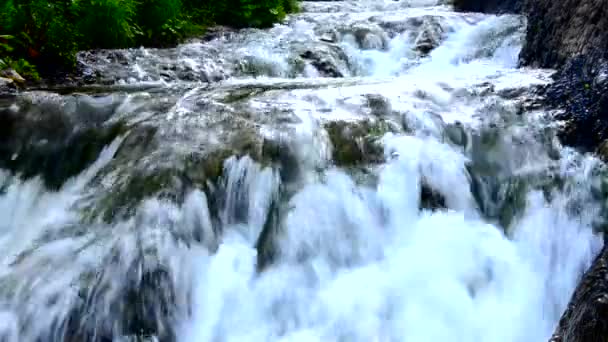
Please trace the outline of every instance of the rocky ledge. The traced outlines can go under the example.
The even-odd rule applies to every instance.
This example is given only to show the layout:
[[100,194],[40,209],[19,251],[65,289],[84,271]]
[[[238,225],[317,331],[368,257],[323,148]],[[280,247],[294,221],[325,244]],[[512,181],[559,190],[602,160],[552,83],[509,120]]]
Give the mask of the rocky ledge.
[[[520,58],[521,65],[557,69],[553,83],[543,90],[546,105],[560,113],[555,117],[564,123],[561,127],[560,137],[563,144],[588,152],[595,152],[604,159],[608,161],[608,0],[454,0],[454,6],[460,11],[477,11],[489,13],[520,13],[527,17],[528,25],[526,39]],[[582,278],[550,341],[555,342],[579,342],[604,341],[608,336],[608,247],[604,247]]]

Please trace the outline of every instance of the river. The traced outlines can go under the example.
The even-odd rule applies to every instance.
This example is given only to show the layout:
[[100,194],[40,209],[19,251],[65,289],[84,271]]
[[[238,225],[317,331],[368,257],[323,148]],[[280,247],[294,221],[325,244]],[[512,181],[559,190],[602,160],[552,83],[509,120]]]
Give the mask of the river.
[[142,49],[84,52],[79,57],[87,85],[29,90],[1,102],[3,116],[17,118],[4,141],[0,186],[0,342],[153,341],[170,342],[287,341],[360,342],[409,341],[524,342],[548,340],[581,275],[602,246],[603,200],[608,192],[605,166],[598,159],[561,146],[554,134],[559,123],[538,102],[537,91],[550,82],[552,71],[516,67],[525,32],[523,17],[456,13],[449,6],[433,0],[303,2],[302,11],[269,30],[217,31],[206,40],[195,40],[171,49]]

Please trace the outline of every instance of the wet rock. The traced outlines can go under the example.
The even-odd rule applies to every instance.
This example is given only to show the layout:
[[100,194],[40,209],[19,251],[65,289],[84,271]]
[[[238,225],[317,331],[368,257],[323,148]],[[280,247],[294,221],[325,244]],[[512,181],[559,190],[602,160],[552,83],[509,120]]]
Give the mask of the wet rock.
[[[297,177],[299,171],[293,154],[286,142],[277,137],[264,136],[246,112],[239,113],[215,111],[206,103],[201,103],[206,111],[212,111],[212,115],[198,114],[198,110],[190,114],[191,118],[183,116],[177,121],[167,121],[163,117],[131,127],[128,135],[112,160],[94,179],[95,192],[91,202],[82,208],[87,221],[92,222],[100,219],[106,222],[120,221],[133,216],[143,200],[150,198],[159,198],[181,205],[189,193],[194,189],[202,191],[207,195],[212,219],[218,220],[224,197],[221,181],[225,177],[226,166],[225,162],[232,157],[249,157],[263,167],[272,167],[278,170],[282,179],[286,181]],[[233,100],[238,104],[240,100]]]
[[386,50],[388,47],[388,39],[384,31],[378,26],[374,24],[364,23],[356,23],[349,27],[341,30],[342,36],[352,35],[359,48],[365,50]]
[[307,49],[300,53],[300,57],[309,62],[314,67],[315,67],[322,76],[335,78],[344,77],[344,74],[339,65],[345,65],[348,71],[348,58],[339,46],[335,45],[320,45],[312,49]]
[[17,87],[13,80],[6,78],[0,77],[0,96],[11,95],[9,94],[14,94],[17,88]]
[[430,18],[425,20],[420,32],[416,38],[414,42],[414,49],[423,55],[427,55],[434,49],[439,46],[441,42],[445,36],[445,31],[440,22],[434,18]]
[[21,97],[14,103],[0,110],[0,167],[19,174],[26,179],[40,175],[49,188],[58,189],[69,178],[79,173],[94,162],[103,148],[126,130],[125,125],[120,122],[105,123],[105,120],[112,114],[117,104],[111,99],[98,99],[86,96],[74,96],[63,98],[49,94],[36,94],[30,98]]
[[608,0],[561,0],[557,1],[547,0],[526,1],[525,12],[528,19],[528,27],[525,46],[520,54],[523,64],[552,68],[563,66],[569,59],[581,55],[588,61],[589,67],[606,58],[606,48],[608,44]]
[[[205,152],[180,155],[167,156],[168,151],[163,151],[158,144],[159,139],[155,128],[148,128],[143,132],[135,135],[146,139],[135,138],[126,140],[109,167],[117,169],[118,173],[102,173],[97,180],[100,184],[109,182],[109,186],[101,187],[96,194],[96,199],[86,210],[86,216],[89,221],[94,220],[100,217],[106,222],[112,222],[125,219],[134,215],[140,203],[145,199],[155,197],[164,199],[176,203],[183,203],[186,195],[193,189],[199,189],[205,191],[209,196],[213,197],[215,188],[224,172],[224,162],[230,157],[247,155],[267,165],[274,162],[275,155],[262,155],[262,140],[256,137],[243,135],[240,140],[220,148]],[[122,168],[116,164],[132,165],[132,168]],[[171,160],[170,163],[159,163],[160,159]],[[133,163],[131,158],[139,158],[139,162]],[[217,216],[220,211],[216,210],[212,214]],[[136,144],[130,143],[137,140]],[[214,197],[209,200],[214,202]]]
[[430,186],[428,184],[426,181],[423,181],[421,185],[420,201],[420,205],[421,209],[434,210],[443,209],[447,208],[446,204],[446,200],[444,196]]
[[26,81],[22,76],[13,69],[9,68],[10,69],[1,70],[0,73],[0,77],[5,78],[11,80],[15,83],[21,85],[23,85]]
[[604,140],[598,147],[596,151],[596,153],[604,162],[608,162],[608,140]]
[[224,39],[228,38],[236,33],[237,31],[236,29],[224,26],[213,26],[215,27],[208,28],[205,32],[204,36],[201,39],[202,41],[207,42],[218,39]]
[[381,95],[377,94],[368,94],[366,98],[367,105],[371,112],[371,115],[381,118],[390,115],[392,112],[392,107],[389,99]]
[[256,243],[257,257],[257,269],[261,272],[274,262],[277,256],[277,245],[276,237],[278,236],[279,226],[281,218],[280,217],[281,213],[280,208],[279,199],[273,198],[261,233]]
[[332,152],[333,162],[339,166],[360,166],[372,163],[379,163],[384,160],[383,151],[383,147],[379,144],[379,140],[383,135],[391,130],[391,126],[387,123],[383,121],[376,121],[365,120],[361,121],[350,122],[342,121],[331,121],[324,126],[327,131],[333,148]]
[[461,122],[457,122],[453,123],[445,125],[444,133],[448,140],[454,144],[461,147],[466,148],[468,145],[469,138],[464,126]]
[[557,327],[549,342],[581,342],[602,341],[608,334],[608,323],[606,319],[608,316],[608,249],[605,245],[601,252],[594,260],[589,270],[586,271],[573,294],[567,307],[559,322]]
[[481,212],[487,219],[495,221],[508,233],[510,225],[518,215],[522,213],[525,208],[526,202],[525,194],[529,190],[525,180],[515,177],[506,177],[493,174],[485,174],[479,171],[473,166],[469,166],[468,170],[471,177],[471,192]]
[[558,115],[557,119],[562,120],[564,124],[559,134],[560,139],[564,144],[579,148],[584,151],[595,151],[598,147],[608,136],[608,83],[601,77],[604,73],[608,73],[608,62],[597,65],[589,65],[589,57],[579,56],[568,61],[564,67],[553,77],[557,80],[546,88],[544,103],[548,107],[561,110],[562,114]]
[[100,273],[86,283],[90,286],[84,288],[80,295],[82,299],[70,312],[63,324],[63,338],[47,338],[46,341],[69,342],[85,341],[92,342],[107,342],[114,341],[116,336],[129,336],[139,342],[150,338],[154,340],[171,342],[176,341],[176,333],[174,327],[177,311],[174,285],[169,272],[160,266],[142,271],[142,264],[134,264],[128,272],[125,279],[119,283],[109,284],[108,274]]

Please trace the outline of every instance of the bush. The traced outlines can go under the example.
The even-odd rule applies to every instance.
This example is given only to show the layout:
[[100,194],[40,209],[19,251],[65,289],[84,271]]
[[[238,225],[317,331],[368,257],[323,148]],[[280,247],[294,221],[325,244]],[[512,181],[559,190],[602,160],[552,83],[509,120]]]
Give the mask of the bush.
[[274,23],[283,19],[288,12],[295,10],[295,2],[292,0],[228,0],[215,2],[212,6],[215,20],[217,23],[231,26],[239,28],[248,27],[269,27]]
[[77,48],[77,35],[73,25],[76,15],[72,1],[68,0],[5,0],[1,3],[0,8],[11,14],[2,16],[1,27],[2,32],[12,35],[18,43],[14,45],[13,56],[26,58],[35,63],[70,63],[74,61]]
[[139,5],[137,11],[137,22],[142,32],[139,42],[146,45],[161,45],[170,44],[180,39],[183,25],[185,25],[185,21],[181,17],[182,5],[180,0],[142,0]]
[[88,49],[101,48],[122,48],[131,46],[134,43],[139,30],[135,24],[137,4],[135,0],[82,0],[77,3],[80,15],[80,19],[77,24],[78,30],[82,38],[80,48]]

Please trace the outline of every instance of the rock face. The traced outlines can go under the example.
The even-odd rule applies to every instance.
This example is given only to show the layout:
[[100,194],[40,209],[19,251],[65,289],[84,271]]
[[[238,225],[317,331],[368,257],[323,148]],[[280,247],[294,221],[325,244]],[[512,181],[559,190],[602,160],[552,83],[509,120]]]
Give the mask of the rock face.
[[572,57],[584,54],[590,63],[607,57],[608,51],[608,0],[561,0],[557,1],[543,0],[528,1],[525,5],[525,12],[529,22],[526,43],[521,54],[522,62],[527,65],[537,65],[541,67],[561,67]]
[[602,251],[595,260],[592,266],[583,277],[578,287],[572,297],[571,301],[562,317],[556,330],[549,342],[580,342],[605,341],[608,334],[608,295],[608,284],[607,280],[608,274],[608,250],[605,246]]
[[560,136],[563,143],[586,151],[593,151],[608,138],[608,65],[606,61],[608,57],[608,0],[575,1],[571,0],[551,1],[528,1],[525,5],[525,12],[528,18],[528,28],[526,42],[520,56],[522,64],[547,68],[558,68],[558,72],[554,77],[556,82],[547,88],[547,105],[554,108],[563,109],[563,114],[558,118],[566,122]]

